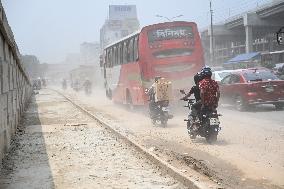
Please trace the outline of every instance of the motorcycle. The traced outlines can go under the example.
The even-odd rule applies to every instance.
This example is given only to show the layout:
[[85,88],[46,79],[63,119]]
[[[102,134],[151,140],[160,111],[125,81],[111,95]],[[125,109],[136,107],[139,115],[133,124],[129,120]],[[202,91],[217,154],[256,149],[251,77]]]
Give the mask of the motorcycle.
[[150,117],[152,121],[152,124],[155,125],[158,123],[160,123],[162,127],[166,127],[167,125],[168,120],[173,118],[173,116],[169,114],[169,101],[167,100],[155,102],[152,100],[151,99],[151,94],[149,94],[149,90],[147,89],[146,88],[145,92],[149,97],[149,111]]
[[[216,110],[210,109],[202,111],[201,112],[200,114],[195,117],[192,116],[192,107],[195,101],[195,99],[184,99],[184,101],[187,101],[187,105],[183,107],[187,107],[189,110],[188,119],[184,119],[187,123],[187,130],[189,135],[191,139],[195,139],[197,135],[202,136],[200,137],[205,137],[208,143],[212,143],[217,141],[217,136],[219,132],[221,129],[220,124],[219,117],[222,114],[218,114]],[[180,90],[180,91],[183,95],[187,95],[186,94],[184,90]]]

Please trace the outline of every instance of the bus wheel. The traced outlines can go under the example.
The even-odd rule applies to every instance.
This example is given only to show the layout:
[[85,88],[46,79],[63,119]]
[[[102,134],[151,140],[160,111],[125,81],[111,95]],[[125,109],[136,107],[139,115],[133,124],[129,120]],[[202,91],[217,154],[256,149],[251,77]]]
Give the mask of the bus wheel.
[[129,110],[133,110],[134,108],[134,106],[132,100],[131,95],[129,91],[130,90],[127,90],[126,95],[126,101],[127,107]]

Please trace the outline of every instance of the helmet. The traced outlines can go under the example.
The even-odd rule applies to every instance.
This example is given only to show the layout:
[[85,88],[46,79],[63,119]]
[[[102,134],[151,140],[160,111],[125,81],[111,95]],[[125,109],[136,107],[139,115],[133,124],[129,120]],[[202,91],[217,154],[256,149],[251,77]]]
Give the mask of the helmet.
[[197,86],[198,84],[202,79],[202,77],[200,73],[199,72],[195,74],[194,77],[194,81]]
[[155,78],[155,82],[159,82],[157,81],[162,78],[161,76],[156,76]]
[[202,67],[201,74],[203,77],[211,77],[212,76],[212,72],[210,67],[207,66],[203,68]]

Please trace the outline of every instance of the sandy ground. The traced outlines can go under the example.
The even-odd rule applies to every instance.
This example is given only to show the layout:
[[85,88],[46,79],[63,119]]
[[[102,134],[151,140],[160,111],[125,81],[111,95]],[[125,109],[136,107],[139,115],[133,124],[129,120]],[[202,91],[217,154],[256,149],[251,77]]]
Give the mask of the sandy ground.
[[[65,93],[92,112],[110,122],[119,130],[138,141],[143,145],[150,148],[155,147],[156,151],[163,155],[175,164],[181,163],[190,166],[216,180],[220,181],[228,187],[235,188],[284,188],[284,111],[275,111],[272,106],[262,106],[250,112],[239,112],[233,109],[229,106],[223,105],[219,108],[219,112],[224,115],[220,118],[222,129],[218,137],[218,142],[213,145],[208,145],[203,137],[192,140],[188,137],[183,119],[186,117],[187,109],[176,110],[174,119],[170,120],[167,128],[155,127],[152,126],[146,111],[142,108],[135,111],[129,111],[123,106],[114,105],[113,103],[104,97],[104,92],[100,90],[95,90],[92,96],[86,96],[82,92],[76,93],[68,89]],[[174,159],[178,160],[175,163]]]
[[160,172],[158,168],[142,156],[130,146],[124,143],[106,130],[74,108],[70,103],[66,101],[60,95],[48,90],[41,90],[40,94],[36,95],[25,114],[9,153],[6,156],[3,162],[3,167],[0,173],[0,189],[21,188],[86,188],[186,188],[171,177]]

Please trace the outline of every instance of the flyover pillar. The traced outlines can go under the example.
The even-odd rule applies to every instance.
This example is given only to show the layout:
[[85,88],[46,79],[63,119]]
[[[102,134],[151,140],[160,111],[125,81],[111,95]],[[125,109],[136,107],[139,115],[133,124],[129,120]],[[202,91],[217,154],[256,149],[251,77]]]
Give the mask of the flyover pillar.
[[254,52],[253,51],[253,33],[252,28],[253,30],[252,26],[248,25],[245,26],[246,42],[246,53]]
[[245,45],[246,53],[249,53],[253,51],[253,25],[255,25],[257,19],[257,15],[254,13],[249,13],[245,14],[243,18],[244,22],[245,32],[245,41],[246,41]]

